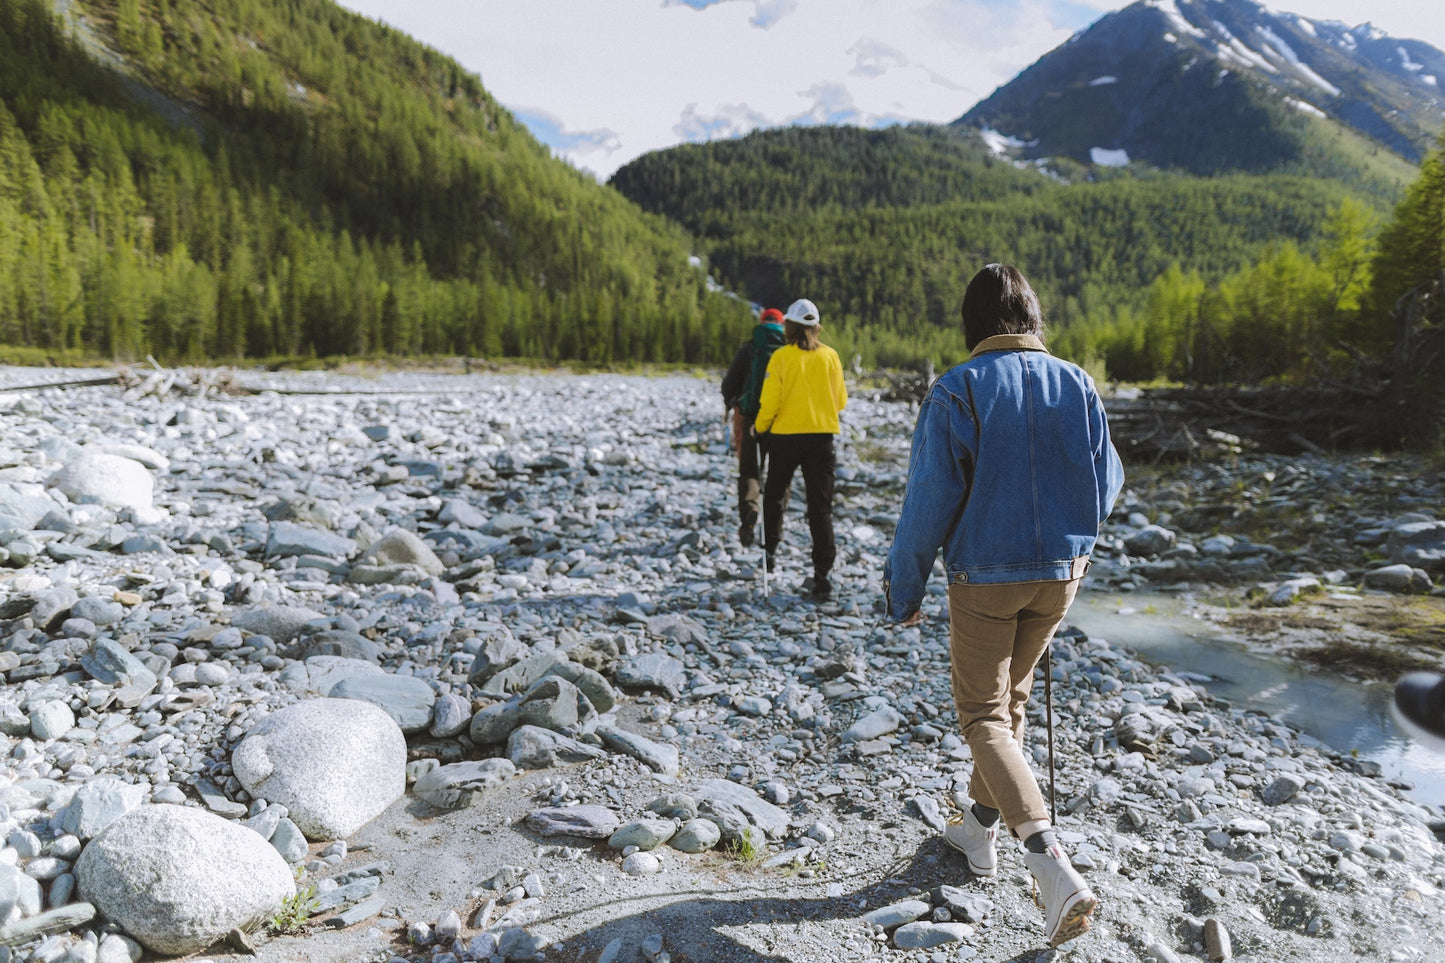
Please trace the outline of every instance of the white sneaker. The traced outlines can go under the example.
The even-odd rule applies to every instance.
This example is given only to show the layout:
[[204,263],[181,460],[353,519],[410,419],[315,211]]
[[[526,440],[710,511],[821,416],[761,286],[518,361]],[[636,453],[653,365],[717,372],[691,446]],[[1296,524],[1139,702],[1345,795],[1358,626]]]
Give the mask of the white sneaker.
[[971,806],[948,819],[944,835],[947,843],[964,854],[970,872],[979,877],[990,877],[995,874],[997,865],[996,844],[999,822],[995,822],[993,826],[986,827],[974,816]]
[[1090,927],[1089,917],[1099,902],[1078,872],[1074,869],[1063,849],[1056,844],[1048,847],[1044,853],[1024,852],[1025,864],[1036,881],[1043,900],[1046,936],[1050,946],[1057,946],[1083,935]]

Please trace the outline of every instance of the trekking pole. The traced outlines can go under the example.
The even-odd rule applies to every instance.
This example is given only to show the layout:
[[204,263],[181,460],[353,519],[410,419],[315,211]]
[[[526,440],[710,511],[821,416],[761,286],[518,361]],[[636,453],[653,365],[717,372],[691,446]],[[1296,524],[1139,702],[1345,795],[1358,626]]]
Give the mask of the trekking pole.
[[1053,721],[1051,681],[1052,677],[1052,640],[1051,638],[1044,653],[1045,667],[1044,681],[1045,685],[1046,719],[1048,755],[1050,824],[1057,827],[1057,818],[1055,800],[1054,728]]
[[760,567],[762,583],[762,593],[765,600],[769,598],[769,576],[767,564],[767,554],[766,549],[764,549],[761,566]]

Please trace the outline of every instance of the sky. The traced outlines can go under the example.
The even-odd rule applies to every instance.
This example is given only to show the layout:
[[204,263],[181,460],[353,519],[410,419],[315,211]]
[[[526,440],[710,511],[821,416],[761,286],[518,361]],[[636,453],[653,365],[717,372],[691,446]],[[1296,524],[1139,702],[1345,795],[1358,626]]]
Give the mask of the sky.
[[[1127,6],[1127,0],[339,0],[342,6],[390,25],[449,55],[480,77],[486,89],[559,157],[604,181],[621,165],[644,153],[682,143],[737,136],[758,128],[815,123],[836,123],[872,127],[917,121],[945,123],[954,120],[1030,64],[1109,11]],[[1426,41],[1445,51],[1445,0],[1268,0],[1269,9],[1354,25],[1367,22],[1393,36]]]

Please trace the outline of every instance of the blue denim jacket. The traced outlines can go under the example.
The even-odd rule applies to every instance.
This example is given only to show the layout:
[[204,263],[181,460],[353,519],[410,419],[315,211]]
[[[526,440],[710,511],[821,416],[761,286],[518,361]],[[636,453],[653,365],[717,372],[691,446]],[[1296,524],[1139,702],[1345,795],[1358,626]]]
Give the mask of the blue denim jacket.
[[890,621],[902,621],[919,608],[938,549],[942,546],[949,582],[1002,583],[1068,579],[1082,574],[1102,523],[1124,484],[1122,464],[1111,442],[1104,411],[1091,377],[1078,366],[1054,357],[1032,335],[998,335],[978,344],[969,360],[945,372],[930,389],[921,406],[913,439],[907,485],[901,515],[883,574]]

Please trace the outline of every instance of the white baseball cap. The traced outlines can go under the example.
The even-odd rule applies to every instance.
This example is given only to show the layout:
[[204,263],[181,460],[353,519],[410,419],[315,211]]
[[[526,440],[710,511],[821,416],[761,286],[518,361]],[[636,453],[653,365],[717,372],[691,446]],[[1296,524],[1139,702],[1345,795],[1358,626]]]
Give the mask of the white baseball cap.
[[789,306],[784,319],[808,327],[816,326],[821,322],[818,310],[814,303],[807,299],[798,299]]

